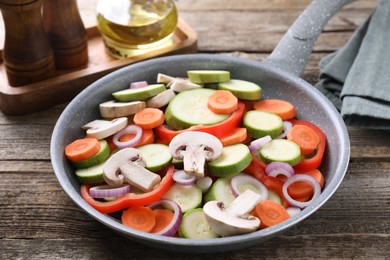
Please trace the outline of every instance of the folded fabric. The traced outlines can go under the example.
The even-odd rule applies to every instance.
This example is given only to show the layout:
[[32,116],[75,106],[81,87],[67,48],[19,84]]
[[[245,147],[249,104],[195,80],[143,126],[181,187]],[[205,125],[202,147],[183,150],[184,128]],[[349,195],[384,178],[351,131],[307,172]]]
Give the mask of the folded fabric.
[[346,124],[352,126],[356,126],[366,128],[383,129],[390,130],[390,1],[386,0],[381,0],[369,19],[356,30],[347,44],[334,53],[324,58],[320,63],[320,72],[319,81],[316,86],[336,107],[340,112]]

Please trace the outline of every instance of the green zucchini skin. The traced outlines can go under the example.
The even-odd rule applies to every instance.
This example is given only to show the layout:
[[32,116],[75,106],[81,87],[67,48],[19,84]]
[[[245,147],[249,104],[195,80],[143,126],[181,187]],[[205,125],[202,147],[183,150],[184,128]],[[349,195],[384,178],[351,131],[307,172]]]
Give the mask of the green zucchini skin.
[[178,130],[182,130],[190,127],[194,125],[210,125],[218,123],[223,121],[227,119],[231,114],[217,114],[213,112],[207,107],[208,97],[216,91],[212,89],[202,88],[198,89],[194,89],[188,90],[181,92],[174,97],[169,104],[165,112],[165,120],[167,125],[172,128]]
[[238,143],[233,145],[225,146],[222,151],[222,154],[215,160],[208,163],[208,168],[211,175],[219,177],[226,177],[234,175],[239,173],[249,166],[252,160],[252,157],[249,149],[246,145]]

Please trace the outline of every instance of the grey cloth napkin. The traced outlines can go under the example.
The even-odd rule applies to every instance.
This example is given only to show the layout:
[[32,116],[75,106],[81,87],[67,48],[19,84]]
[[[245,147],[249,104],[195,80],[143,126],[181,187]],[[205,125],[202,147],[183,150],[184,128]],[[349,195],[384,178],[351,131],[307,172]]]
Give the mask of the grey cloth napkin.
[[316,86],[336,107],[340,112],[344,120],[347,125],[365,128],[383,129],[390,130],[390,0],[382,0],[367,21],[358,28],[346,44],[336,52],[324,58],[320,63],[320,71],[319,81]]

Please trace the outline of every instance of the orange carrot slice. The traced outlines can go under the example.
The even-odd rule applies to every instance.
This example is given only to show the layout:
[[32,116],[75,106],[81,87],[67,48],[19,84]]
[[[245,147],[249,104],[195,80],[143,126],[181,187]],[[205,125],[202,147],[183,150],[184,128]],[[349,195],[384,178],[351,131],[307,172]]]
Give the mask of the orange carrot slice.
[[247,132],[246,128],[236,128],[230,133],[222,138],[220,138],[220,140],[224,147],[225,146],[231,145],[233,144],[240,143],[245,141],[247,137]]
[[[289,194],[292,198],[297,200],[302,199],[310,198],[314,193],[314,192],[311,185],[306,182],[301,181],[293,183],[289,186],[287,190]],[[311,176],[319,183],[321,188],[324,186],[324,177],[321,172],[317,169],[315,169],[310,171],[303,173]]]
[[302,154],[306,156],[310,156],[317,148],[320,142],[320,138],[316,132],[312,129],[309,127],[305,125],[295,125],[289,132],[287,135],[287,139],[297,143],[300,148]]
[[146,232],[150,232],[153,228],[154,227],[156,222],[155,220],[155,216],[152,209],[148,207],[141,206],[139,207],[133,207],[129,208],[122,213],[122,224],[128,227],[129,227],[142,231]]
[[256,205],[255,210],[257,216],[260,220],[261,221],[260,228],[266,228],[275,225],[284,221],[291,217],[283,206],[273,201],[269,200],[264,200],[262,201],[261,201]]
[[135,124],[139,126],[143,129],[152,129],[163,124],[164,122],[164,115],[162,110],[155,108],[145,108],[135,114],[133,120]]
[[171,211],[167,209],[154,209],[153,212],[155,216],[155,225],[151,231],[149,232],[154,233],[155,233],[160,231],[166,227],[171,223],[174,216],[174,213]]
[[224,90],[216,90],[215,92],[208,97],[208,102],[207,104],[209,109],[215,113],[220,114],[229,114],[233,112],[238,109],[238,100],[230,91]]
[[257,102],[253,105],[254,109],[259,110],[261,110],[274,113],[281,117],[283,119],[281,120],[286,120],[294,118],[296,115],[296,111],[294,106],[290,103],[286,101],[277,99],[267,99],[265,100],[261,100]]
[[69,144],[65,147],[65,154],[69,160],[74,161],[81,161],[89,158],[97,154],[100,150],[100,145],[99,141],[95,138],[88,138],[90,137],[86,138],[78,139]]

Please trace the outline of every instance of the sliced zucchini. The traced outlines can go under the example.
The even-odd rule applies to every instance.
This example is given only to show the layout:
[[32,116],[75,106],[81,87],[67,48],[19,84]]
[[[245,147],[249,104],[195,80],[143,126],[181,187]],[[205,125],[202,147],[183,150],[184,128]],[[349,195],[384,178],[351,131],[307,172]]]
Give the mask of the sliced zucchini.
[[202,192],[200,188],[195,184],[188,186],[184,186],[177,183],[174,183],[169,190],[164,196],[164,198],[165,198],[175,201],[181,208],[183,212],[187,212],[189,210],[196,208],[200,206],[202,202]]
[[243,144],[239,143],[233,145],[225,146],[222,151],[222,153],[217,159],[212,161],[208,163],[210,174],[215,176],[222,177],[233,176],[231,175],[237,174],[244,170],[251,163],[252,157],[249,148]]
[[103,162],[98,164],[90,167],[88,168],[80,169],[76,169],[75,174],[79,180],[81,184],[99,184],[104,182],[103,173],[103,169],[105,161]]
[[192,71],[187,71],[187,75],[191,82],[199,84],[225,82],[230,80],[230,72],[228,71],[214,70],[190,70]]
[[205,202],[212,201],[222,201],[225,206],[231,205],[230,204],[235,198],[231,188],[231,178],[218,178],[213,184],[208,191],[205,196]]
[[274,139],[264,145],[259,151],[260,156],[262,160],[266,163],[277,162],[284,162],[288,163],[293,166],[299,163],[302,157],[301,155],[300,148],[297,144],[289,140],[283,139]]
[[146,168],[152,172],[156,172],[164,168],[170,163],[172,162],[172,155],[170,154],[168,146],[163,144],[148,144],[138,147],[137,149],[140,153],[144,159],[146,163]]
[[283,133],[283,122],[281,118],[277,115],[273,113],[257,110],[248,111],[244,116],[243,121],[244,128],[247,128],[247,132],[250,137],[257,139],[269,135],[273,138],[278,136]]
[[261,97],[261,87],[255,83],[243,80],[232,79],[232,80],[226,82],[220,83],[219,82],[218,89],[231,91],[237,98],[247,100],[259,100]]
[[204,239],[215,238],[219,236],[212,230],[207,221],[204,213],[202,208],[198,208],[187,211],[183,216],[182,222],[179,229],[179,236],[181,237],[195,239]]
[[191,126],[200,124],[205,125],[215,124],[225,120],[231,115],[229,114],[217,114],[213,112],[207,107],[208,97],[215,92],[215,90],[203,88],[198,89],[193,89],[181,92],[174,97],[169,104],[165,112],[165,116],[166,124],[172,128],[180,130],[187,128]]
[[166,88],[164,84],[154,84],[142,88],[138,88],[128,89],[123,90],[112,93],[112,94],[116,100],[124,102],[135,101],[145,101],[150,98],[166,90]]

